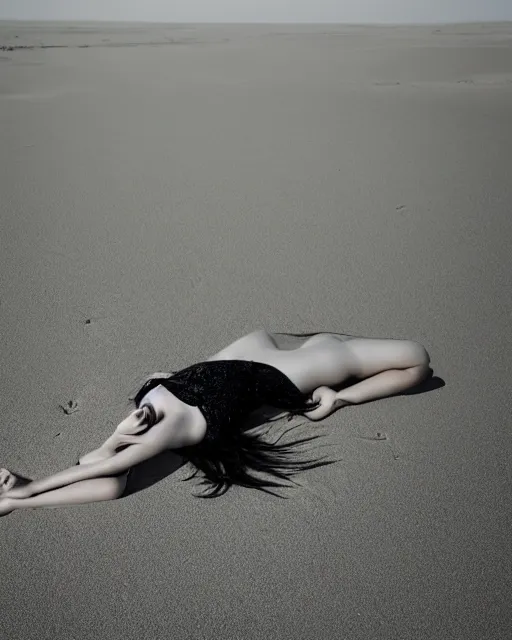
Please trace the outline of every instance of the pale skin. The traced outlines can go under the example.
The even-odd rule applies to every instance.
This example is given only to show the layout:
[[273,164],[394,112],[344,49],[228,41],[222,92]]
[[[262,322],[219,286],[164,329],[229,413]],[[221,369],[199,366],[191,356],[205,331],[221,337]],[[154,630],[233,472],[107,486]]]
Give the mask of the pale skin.
[[[322,420],[340,408],[363,403],[397,394],[417,385],[432,374],[429,355],[423,346],[414,341],[366,338],[325,333],[312,336],[295,349],[279,349],[275,335],[262,329],[246,335],[207,360],[249,360],[266,363],[282,371],[303,393],[311,395],[313,401],[320,400],[320,406],[305,414],[312,421]],[[202,440],[206,432],[206,422],[200,410],[184,403],[160,384],[144,396],[138,409],[131,412],[118,426],[112,435],[97,449],[80,458],[80,463],[51,476],[22,485],[15,474],[6,469],[0,469],[0,517],[17,509],[65,506],[117,499],[123,493],[130,468],[162,452],[196,444]],[[339,391],[333,390],[349,378],[356,378],[358,382]]]

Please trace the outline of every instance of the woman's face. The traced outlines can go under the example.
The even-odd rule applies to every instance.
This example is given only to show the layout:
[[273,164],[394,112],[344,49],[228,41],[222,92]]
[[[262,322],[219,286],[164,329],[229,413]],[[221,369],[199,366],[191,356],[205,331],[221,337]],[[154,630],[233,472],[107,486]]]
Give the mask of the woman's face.
[[154,421],[154,411],[150,405],[146,404],[132,412],[116,427],[116,432],[128,435],[136,435],[145,431],[153,425]]

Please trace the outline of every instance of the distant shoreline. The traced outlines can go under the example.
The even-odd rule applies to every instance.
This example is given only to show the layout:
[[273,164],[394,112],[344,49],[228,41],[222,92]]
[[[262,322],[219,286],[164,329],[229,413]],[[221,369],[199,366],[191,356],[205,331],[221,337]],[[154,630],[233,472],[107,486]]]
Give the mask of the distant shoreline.
[[98,20],[80,20],[62,19],[47,20],[37,19],[33,20],[8,18],[0,18],[0,24],[30,24],[35,25],[39,24],[46,25],[56,24],[61,25],[70,24],[96,25],[103,24],[124,26],[129,25],[162,26],[249,26],[290,26],[313,27],[317,26],[348,27],[428,27],[490,25],[512,25],[512,20],[481,20],[458,22],[460,21],[432,22],[307,22],[197,22],[140,21]]

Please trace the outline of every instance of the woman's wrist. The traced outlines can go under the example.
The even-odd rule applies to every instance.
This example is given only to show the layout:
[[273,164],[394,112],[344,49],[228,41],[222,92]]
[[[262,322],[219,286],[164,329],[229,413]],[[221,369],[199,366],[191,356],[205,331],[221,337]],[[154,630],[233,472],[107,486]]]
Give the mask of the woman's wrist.
[[21,486],[16,486],[10,490],[5,493],[3,497],[6,499],[23,499],[31,497],[37,493],[33,486],[35,482],[31,482]]
[[26,493],[28,498],[29,497],[35,495],[38,493],[37,481],[32,481],[19,489],[21,489]]
[[349,401],[344,393],[345,390],[341,390],[336,393],[336,403],[338,407],[342,407],[347,406],[354,404],[353,402]]

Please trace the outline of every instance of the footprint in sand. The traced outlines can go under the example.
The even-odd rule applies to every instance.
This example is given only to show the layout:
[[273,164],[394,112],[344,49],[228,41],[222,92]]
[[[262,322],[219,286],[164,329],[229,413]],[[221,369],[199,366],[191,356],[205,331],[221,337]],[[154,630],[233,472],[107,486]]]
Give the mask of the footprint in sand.
[[60,404],[59,406],[63,411],[66,415],[70,415],[75,412],[79,410],[78,407],[77,402],[73,400],[69,400],[65,405]]
[[377,432],[375,436],[358,436],[358,438],[363,440],[378,441],[384,441],[388,439],[386,434],[381,432]]
[[97,322],[108,319],[107,316],[91,316],[86,318],[83,322],[86,325],[90,325]]
[[389,448],[391,453],[394,460],[398,460],[400,457],[399,453],[394,447],[389,440],[389,438],[386,433],[382,432],[378,432],[373,436],[357,436],[359,439],[368,441],[377,442],[383,442]]

